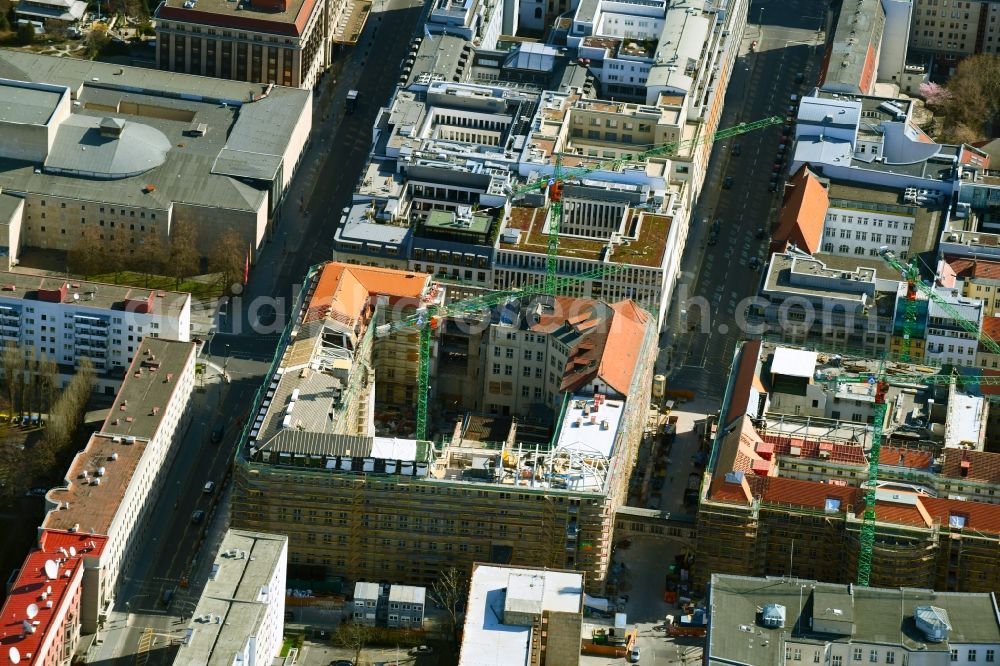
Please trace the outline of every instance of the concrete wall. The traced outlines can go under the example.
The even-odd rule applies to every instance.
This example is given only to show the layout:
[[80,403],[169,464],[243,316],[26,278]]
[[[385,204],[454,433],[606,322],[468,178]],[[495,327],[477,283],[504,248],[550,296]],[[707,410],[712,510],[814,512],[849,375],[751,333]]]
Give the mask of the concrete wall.
[[546,648],[544,666],[577,666],[580,662],[580,658],[582,627],[582,615],[579,611],[575,613],[565,612],[547,611],[543,614],[548,617],[547,635],[544,639]]
[[239,234],[247,250],[253,252],[251,263],[256,260],[256,251],[264,240],[267,223],[267,205],[265,200],[256,212],[203,207],[184,204],[174,204],[171,226],[184,222],[191,222],[197,229],[197,250],[204,256],[210,256],[216,245],[228,231],[233,230]]
[[[7,257],[0,257],[0,269],[9,270],[18,264],[20,249],[24,209],[24,201],[20,200],[15,203],[14,212],[8,220],[0,220],[0,247],[7,247]],[[13,199],[15,197],[7,197]]]

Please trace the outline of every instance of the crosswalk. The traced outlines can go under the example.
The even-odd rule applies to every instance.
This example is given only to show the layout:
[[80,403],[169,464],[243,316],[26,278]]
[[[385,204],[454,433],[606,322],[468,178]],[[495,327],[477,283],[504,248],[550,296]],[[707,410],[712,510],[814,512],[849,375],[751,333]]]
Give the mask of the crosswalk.
[[135,656],[135,666],[145,666],[149,658],[149,652],[155,639],[152,627],[146,627],[143,632],[138,641]]

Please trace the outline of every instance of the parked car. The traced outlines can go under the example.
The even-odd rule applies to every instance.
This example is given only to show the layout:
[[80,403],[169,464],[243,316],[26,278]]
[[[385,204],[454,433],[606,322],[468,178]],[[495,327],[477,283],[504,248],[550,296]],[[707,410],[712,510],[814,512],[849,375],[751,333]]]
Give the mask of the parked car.
[[752,257],[749,262],[749,267],[755,271],[760,269],[762,265],[760,259],[757,257]]
[[722,222],[721,218],[716,218],[713,223],[710,231],[714,234],[718,234],[721,230],[721,224]]
[[640,646],[634,646],[631,650],[628,656],[628,661],[631,663],[638,663],[640,659]]
[[724,179],[722,187],[727,190],[731,188],[733,184],[734,180],[732,176],[728,176]]
[[222,440],[224,433],[224,425],[219,423],[213,430],[211,436],[211,443],[218,443]]
[[214,490],[215,484],[213,481],[209,481],[204,484],[203,491],[206,494],[211,494]]
[[411,649],[410,653],[414,655],[426,655],[433,654],[433,647],[426,645],[421,645]]
[[165,606],[169,606],[171,602],[175,592],[173,588],[169,588],[164,590],[161,597],[161,603]]
[[191,515],[191,520],[192,524],[200,524],[203,520],[206,513],[202,510],[195,510]]
[[767,235],[767,229],[764,227],[759,227],[756,232],[755,235],[757,239],[762,239],[766,237]]
[[741,144],[738,142],[733,145],[731,152],[732,155],[737,157],[741,155]]
[[800,84],[804,82],[804,73],[802,72],[798,72],[795,76],[795,83]]

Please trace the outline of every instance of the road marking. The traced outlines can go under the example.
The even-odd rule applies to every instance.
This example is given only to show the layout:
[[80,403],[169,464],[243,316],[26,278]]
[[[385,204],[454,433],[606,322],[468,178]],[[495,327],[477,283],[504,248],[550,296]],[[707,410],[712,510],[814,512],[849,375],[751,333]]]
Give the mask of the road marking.
[[137,651],[135,657],[135,662],[136,666],[145,666],[149,657],[149,651],[152,645],[153,639],[153,629],[146,626],[137,644]]

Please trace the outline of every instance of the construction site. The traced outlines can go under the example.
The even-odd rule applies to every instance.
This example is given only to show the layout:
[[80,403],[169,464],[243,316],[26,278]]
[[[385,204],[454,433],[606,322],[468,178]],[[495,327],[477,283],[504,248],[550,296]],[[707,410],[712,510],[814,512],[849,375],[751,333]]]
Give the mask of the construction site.
[[1000,543],[1000,455],[983,450],[989,406],[981,391],[983,384],[996,384],[997,377],[978,377],[974,368],[958,369],[831,354],[755,341],[743,343],[734,368],[716,450],[704,480],[698,517],[696,587],[703,589],[712,572],[723,571],[752,576],[781,575],[844,583],[861,581],[874,586],[931,588],[944,591],[988,591],[1000,584],[994,556]]
[[[475,561],[575,569],[586,573],[587,589],[602,590],[609,566],[615,509],[626,500],[629,479],[646,424],[656,347],[655,318],[628,300],[615,303],[548,295],[544,289],[501,292],[454,290],[422,273],[331,263],[316,267],[305,279],[294,322],[281,341],[274,364],[255,404],[237,456],[233,524],[250,529],[279,530],[289,535],[289,563],[295,576],[318,580],[337,575],[353,580],[389,578],[416,584],[430,584],[448,564],[467,568]],[[439,377],[443,358],[449,371]]]

